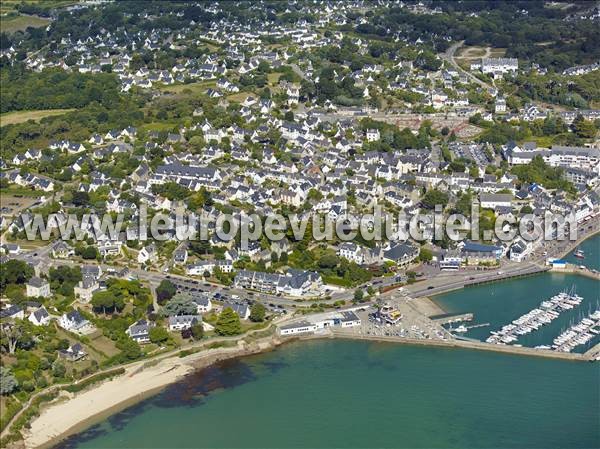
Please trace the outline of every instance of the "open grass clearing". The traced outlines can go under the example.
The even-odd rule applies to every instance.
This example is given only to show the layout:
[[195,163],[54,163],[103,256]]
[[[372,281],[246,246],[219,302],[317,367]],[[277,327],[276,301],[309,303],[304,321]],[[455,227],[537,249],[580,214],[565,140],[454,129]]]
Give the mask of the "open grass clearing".
[[114,342],[105,336],[101,334],[95,338],[91,339],[91,346],[101,352],[105,354],[109,357],[112,357],[120,352],[116,347]]
[[484,57],[489,51],[489,47],[470,46],[466,46],[460,48],[456,57],[459,58],[471,59]]
[[46,110],[17,111],[6,113],[0,115],[0,126],[22,123],[31,120],[38,121],[46,117],[62,115],[66,113],[74,111],[76,109],[50,109]]
[[282,73],[276,72],[272,72],[274,73],[269,73],[267,76],[268,84],[271,86],[276,86],[279,81],[279,79],[282,75]]
[[47,26],[52,20],[35,16],[33,16],[19,14],[17,15],[11,15],[4,17],[4,16],[0,18],[0,31],[8,33],[13,33],[19,31],[23,31],[30,27],[38,28]]
[[10,187],[2,189],[2,196],[9,196],[11,195],[17,198],[27,197],[31,197],[37,199],[41,197],[47,197],[53,194],[50,192],[44,192],[39,190],[35,190],[30,188],[16,185],[11,185]]
[[140,126],[140,129],[146,131],[171,132],[176,126],[177,128],[177,123],[151,122],[153,123],[150,123],[144,124]]
[[254,95],[250,92],[241,92],[227,96],[227,100],[234,102],[241,103],[245,101],[248,96]]
[[158,88],[165,93],[179,94],[188,91],[194,93],[204,93],[209,88],[213,88],[217,85],[215,80],[208,80],[185,84],[169,85],[163,85]]
[[469,46],[460,48],[455,58],[456,62],[464,69],[469,69],[471,64],[478,61],[483,58],[495,58],[504,57],[506,53],[506,48],[481,47],[479,46]]
[[17,215],[21,212],[29,207],[37,201],[37,198],[30,196],[16,196],[6,193],[9,189],[3,189],[0,197],[0,201],[1,215],[6,216],[12,216]]

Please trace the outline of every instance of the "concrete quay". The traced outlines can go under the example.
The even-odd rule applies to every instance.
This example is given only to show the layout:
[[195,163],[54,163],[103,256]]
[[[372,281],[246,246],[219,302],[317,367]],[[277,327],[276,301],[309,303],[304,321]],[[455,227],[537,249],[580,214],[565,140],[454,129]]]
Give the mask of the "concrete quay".
[[556,273],[574,274],[590,278],[595,280],[600,281],[600,273],[596,271],[593,271],[588,268],[582,266],[582,267],[575,265],[571,264],[567,264],[565,268],[552,267],[550,271]]
[[349,330],[344,330],[332,329],[327,336],[331,338],[336,338],[384,342],[414,345],[422,345],[435,347],[471,349],[504,353],[508,354],[539,357],[575,361],[592,361],[595,355],[600,354],[600,347],[597,347],[595,352],[589,351],[584,354],[576,353],[567,353],[543,349],[505,345],[500,345],[481,342],[451,339],[446,340],[426,339],[418,339],[393,336],[363,334]]

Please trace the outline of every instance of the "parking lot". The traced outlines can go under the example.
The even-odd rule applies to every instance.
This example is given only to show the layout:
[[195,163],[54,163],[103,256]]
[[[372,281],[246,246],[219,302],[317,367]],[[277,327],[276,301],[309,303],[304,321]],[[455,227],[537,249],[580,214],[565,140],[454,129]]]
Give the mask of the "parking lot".
[[287,313],[286,307],[281,304],[277,304],[269,302],[269,298],[265,298],[257,293],[226,287],[222,287],[207,283],[199,280],[176,278],[167,275],[166,279],[170,280],[177,288],[178,292],[191,294],[191,295],[203,293],[208,295],[212,301],[245,304],[250,306],[257,301],[261,302],[271,313]]
[[361,335],[410,338],[411,339],[430,339],[445,340],[450,338],[450,334],[441,326],[428,318],[424,315],[415,307],[411,303],[412,299],[406,293],[399,293],[386,299],[385,304],[391,307],[401,314],[401,318],[394,324],[387,323],[377,312],[378,307],[369,307],[357,312],[361,320],[361,325],[350,329],[349,331],[355,332]]

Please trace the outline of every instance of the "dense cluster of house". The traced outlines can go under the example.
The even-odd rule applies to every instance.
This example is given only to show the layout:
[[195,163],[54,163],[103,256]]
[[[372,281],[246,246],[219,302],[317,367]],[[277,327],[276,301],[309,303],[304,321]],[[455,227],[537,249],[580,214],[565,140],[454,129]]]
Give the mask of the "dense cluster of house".
[[600,148],[576,147],[554,146],[551,148],[538,147],[534,142],[526,142],[520,146],[513,142],[511,142],[503,148],[503,155],[509,164],[514,165],[530,164],[534,157],[539,156],[549,165],[553,167],[560,167],[564,169],[564,173],[566,178],[576,184],[594,186],[597,184],[600,174]]
[[[465,172],[455,171],[439,147],[394,149],[394,135],[385,127],[361,122],[367,113],[377,112],[376,106],[344,107],[328,100],[321,106],[306,104],[300,85],[283,80],[272,87],[278,94],[266,99],[250,94],[239,97],[236,120],[225,126],[197,107],[187,124],[173,127],[166,136],[156,131],[141,132],[133,125],[87,136],[81,141],[61,140],[49,142],[46,151],[30,148],[0,162],[3,177],[11,184],[52,192],[60,187],[58,181],[37,173],[38,165],[61,153],[73,156],[69,166],[77,192],[91,194],[101,189],[109,191],[103,205],[94,204],[92,218],[79,229],[103,258],[121,257],[126,240],[141,240],[134,225],[116,237],[101,232],[100,212],[127,214],[128,223],[134,223],[142,206],[171,215],[215,222],[225,205],[238,217],[248,209],[265,217],[282,210],[298,211],[303,219],[317,213],[334,220],[371,211],[375,205],[413,217],[423,209],[423,193],[434,188],[446,193],[450,205],[465,191],[473,192],[482,208],[517,216],[526,205],[538,216],[547,211],[574,212],[580,221],[599,210],[597,185],[600,174],[600,149],[592,147],[563,147],[541,148],[532,143],[509,143],[502,148],[501,156],[509,166],[528,164],[538,155],[550,166],[563,168],[565,177],[579,188],[578,200],[569,202],[564,192],[551,192],[536,184],[522,184],[508,172],[497,176],[489,167],[498,168],[502,160],[491,144],[450,142],[447,149],[452,159],[467,164]],[[309,11],[318,11],[314,23],[303,19],[284,25],[269,21],[240,23],[226,14],[198,33],[204,25],[195,23],[176,31],[163,28],[128,34],[124,28],[75,40],[67,37],[49,48],[29,55],[24,63],[33,71],[53,67],[84,73],[99,73],[107,66],[119,76],[122,92],[206,80],[205,94],[227,107],[232,95],[244,90],[241,78],[260,71],[261,65],[274,70],[286,65],[303,80],[318,81],[319,73],[308,56],[316,47],[337,46],[349,40],[361,55],[369,52],[369,40],[339,31],[322,32],[326,24],[346,25],[348,12],[361,5],[350,1],[320,5],[306,5]],[[353,82],[366,101],[374,95],[401,91],[416,94],[413,106],[471,116],[480,111],[487,120],[494,115],[468,103],[471,81],[465,72],[446,66],[428,72],[415,67],[412,62],[393,55],[383,63],[368,63],[358,68],[343,60],[332,76],[335,83]],[[234,272],[235,287],[294,297],[319,296],[324,292],[321,277],[313,271],[291,269],[277,274],[235,268],[242,257],[268,266],[274,255],[290,254],[293,246],[286,240],[271,243],[268,249],[256,242],[242,248],[233,240],[224,241],[210,228],[209,245],[224,250],[224,258],[189,257],[185,243],[172,252],[172,262],[192,277]],[[392,239],[369,248],[353,241],[337,245],[337,255],[364,267],[389,263],[406,268],[419,257],[419,245]],[[487,245],[466,241],[440,256],[439,263],[443,269],[455,269],[462,264],[496,263],[501,256],[523,261],[532,250],[533,244],[518,240],[509,245]],[[165,47],[176,50],[202,46],[201,56],[180,58],[170,67],[156,68],[134,61],[134,54],[144,50],[157,51]],[[518,114],[507,114],[506,99],[494,88],[477,87],[478,91],[496,99],[494,112],[508,119],[531,121],[546,117],[549,113],[530,103]],[[191,192],[208,191],[214,204],[197,211],[157,190],[172,183]],[[82,267],[83,279],[75,288],[75,294],[82,303],[89,302],[96,291],[103,288],[100,266]],[[519,62],[512,58],[484,58],[470,68],[496,78],[519,71]],[[156,264],[161,257],[159,244],[144,241],[135,249],[127,249],[132,261],[146,267]],[[98,166],[115,161],[121,155],[129,155],[138,165],[125,179],[114,179]],[[91,324],[74,311],[59,318],[59,324],[66,329],[86,333]],[[50,296],[49,284],[37,275],[27,283],[27,297]],[[3,219],[0,224],[13,234],[24,230],[33,218],[26,210],[9,223]],[[600,118],[600,110],[558,112],[566,124],[572,123],[579,114],[590,121]],[[66,242],[55,242],[50,253],[56,259],[73,257],[75,250]],[[174,318],[170,330],[185,330],[199,321],[200,314]],[[151,324],[143,321],[131,326],[130,335],[141,342]],[[65,225],[68,216],[61,210],[48,221],[49,230]],[[164,230],[172,239],[180,233],[175,219],[166,223]],[[401,5],[424,15],[439,12],[423,5]],[[570,69],[568,75],[598,69],[594,66]],[[191,148],[189,141],[200,135],[202,148]],[[378,142],[387,144],[391,151],[375,151]],[[220,5],[206,5],[207,11],[220,13]],[[275,50],[266,41],[282,41]],[[1,52],[14,58],[14,47]],[[159,163],[149,155],[156,150],[160,157]],[[15,253],[6,243],[4,252]],[[75,205],[62,201],[65,208]]]
[[[362,129],[354,118],[342,118],[333,122],[316,113],[297,113],[294,122],[282,120],[268,112],[260,113],[260,101],[247,97],[239,114],[246,110],[258,123],[246,129],[236,125],[219,128],[202,118],[159,143],[157,135],[150,133],[143,145],[149,149],[161,146],[167,154],[159,165],[151,169],[147,155],[136,156],[140,163],[125,183],[93,169],[97,152],[107,161],[122,151],[132,152],[131,142],[137,140],[137,128],[131,127],[91,136],[85,146],[64,141],[51,143],[51,147],[81,154],[71,168],[78,174],[83,163],[91,163],[92,169],[87,175],[81,175],[77,190],[90,193],[102,186],[110,186],[105,212],[127,213],[132,220],[137,219],[139,204],[173,215],[180,212],[198,220],[216,220],[220,212],[215,206],[192,212],[182,203],[153,193],[153,186],[175,183],[193,193],[205,189],[211,193],[213,203],[230,206],[233,201],[266,217],[282,207],[304,208],[303,215],[323,214],[334,220],[381,205],[389,210],[403,210],[410,217],[422,209],[420,202],[423,189],[436,189],[448,192],[452,197],[469,190],[478,194],[493,194],[501,191],[519,195],[529,187],[518,189],[517,176],[506,174],[500,177],[485,172],[487,167],[498,163],[494,149],[485,144],[451,142],[448,148],[454,159],[466,161],[477,168],[477,172],[445,172],[449,162],[433,158],[434,151],[423,149],[383,152],[364,150],[365,145],[383,137],[378,129]],[[501,156],[511,165],[529,164],[535,156],[541,156],[550,166],[563,168],[565,177],[581,188],[581,197],[576,209],[579,217],[583,217],[597,206],[595,194],[585,189],[596,185],[600,172],[600,153],[597,148],[567,147],[540,148],[531,142],[520,145],[510,143],[502,148]],[[269,261],[273,251],[281,254],[282,248],[263,249],[257,244],[243,250],[230,241],[222,241],[211,231],[210,245],[227,247],[225,260],[198,260],[186,266],[187,273],[194,275],[212,274],[216,267],[229,274],[240,257]],[[341,247],[338,254],[362,265],[376,264],[391,260],[403,266],[415,259],[412,255],[391,256],[397,246],[391,241],[386,247],[375,250],[346,246]],[[115,239],[100,232],[99,218],[94,217],[79,230],[95,240],[98,251],[102,257],[121,255],[124,241],[138,239],[134,226]],[[539,186],[530,186],[537,195],[519,199],[519,206],[533,202],[534,209],[561,210],[562,193],[550,195]],[[158,259],[158,248],[150,243],[137,251],[137,263],[152,264]],[[185,145],[189,132],[201,133],[206,144],[201,151],[192,153]],[[10,232],[22,231],[33,217],[24,212],[8,225]],[[83,299],[97,286],[90,277],[78,289]],[[67,219],[63,212],[51,215],[49,228],[62,226]],[[74,250],[63,242],[56,249],[56,257],[70,257]],[[183,265],[188,261],[184,247],[174,254],[174,262]],[[276,132],[282,136],[278,147],[274,148],[268,134]],[[248,142],[262,146],[262,150],[258,155],[250,152]],[[28,149],[26,160],[33,164],[39,153]],[[165,230],[176,236],[177,223],[173,219]],[[225,150],[220,142],[225,137],[230,138],[231,150]],[[21,176],[17,170],[8,173],[9,181]],[[132,194],[140,198],[137,204],[130,200]],[[179,151],[173,147],[178,142],[184,144]],[[283,250],[291,252],[288,244]],[[512,212],[518,213],[513,203]]]

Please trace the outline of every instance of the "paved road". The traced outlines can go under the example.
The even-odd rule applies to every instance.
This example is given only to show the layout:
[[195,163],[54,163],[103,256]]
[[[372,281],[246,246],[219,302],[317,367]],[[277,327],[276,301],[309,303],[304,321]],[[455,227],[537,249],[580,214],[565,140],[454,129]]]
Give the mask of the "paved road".
[[297,64],[293,63],[291,64],[289,64],[293,71],[297,74],[303,79],[307,81],[311,81],[305,74],[302,70]]
[[457,69],[457,71],[464,74],[467,76],[474,82],[487,89],[493,88],[493,86],[486,83],[475,76],[469,72],[462,69],[454,59],[454,55],[458,49],[465,43],[462,41],[451,45],[445,52],[437,55],[442,59],[448,62]]
[[[519,263],[508,261],[503,262],[501,267],[485,271],[470,269],[453,272],[443,272],[432,266],[422,266],[415,269],[424,273],[423,277],[419,278],[420,282],[406,287],[407,291],[415,297],[440,293],[448,289],[461,288],[471,283],[498,280],[516,274],[526,274],[540,271],[548,257],[561,257],[579,244],[564,240],[563,242],[547,242],[533,254],[529,261]],[[236,296],[235,300],[245,302],[259,300],[275,311],[284,309],[291,310],[300,304],[307,305],[306,301],[265,294],[260,294],[237,288],[227,287],[201,279],[155,271],[148,271],[137,268],[129,268],[130,276],[148,282],[153,289],[164,279],[168,279],[177,285],[180,291],[191,292],[210,292],[213,296],[217,294],[229,300]],[[18,258],[27,261],[41,259],[52,265],[81,265],[81,262],[66,259],[54,260],[49,258],[50,245],[21,254]],[[342,300],[347,302],[352,301],[355,289],[339,289],[328,292],[329,298],[315,298],[317,302],[330,304]],[[600,216],[579,225],[578,234],[580,240],[600,230]],[[366,290],[370,285],[376,289],[389,286],[397,283],[396,275],[373,280],[358,287]],[[122,269],[122,267],[105,264],[100,264],[104,272]],[[392,290],[381,295],[384,299],[396,291]]]

